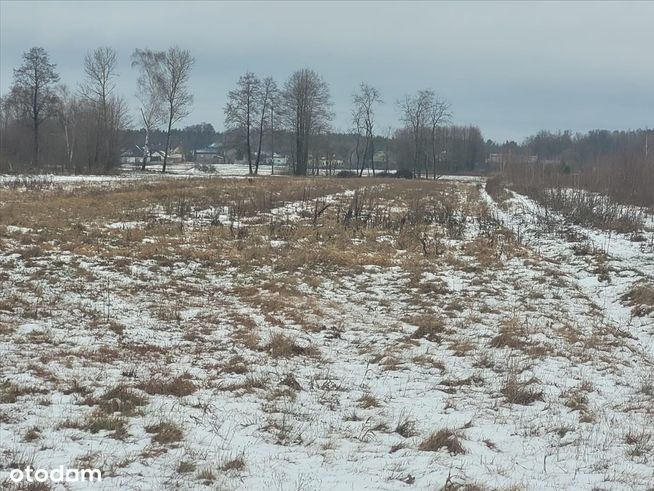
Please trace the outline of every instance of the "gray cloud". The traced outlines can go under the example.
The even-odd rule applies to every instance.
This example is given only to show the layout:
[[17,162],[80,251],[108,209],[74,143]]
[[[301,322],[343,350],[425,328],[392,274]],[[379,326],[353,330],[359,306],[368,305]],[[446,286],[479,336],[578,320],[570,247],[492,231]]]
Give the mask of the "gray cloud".
[[194,112],[184,123],[208,121],[221,129],[226,93],[246,69],[284,81],[294,69],[307,66],[319,71],[331,85],[336,115],[335,128],[348,129],[350,94],[361,80],[378,86],[387,104],[379,112],[379,127],[399,125],[394,102],[406,93],[430,86],[451,101],[457,124],[478,124],[487,138],[517,140],[542,128],[581,131],[599,127],[619,129],[654,126],[654,2],[582,2],[578,3],[456,2],[411,3],[407,2],[276,2],[227,3],[221,2],[0,2],[0,92],[6,93],[23,51],[34,45],[44,46],[58,65],[63,81],[73,86],[81,79],[81,60],[88,49],[102,45],[114,46],[121,60],[118,90],[132,100],[136,78],[128,62],[134,47],[164,48],[175,43],[191,50],[197,60],[192,79],[195,96]]

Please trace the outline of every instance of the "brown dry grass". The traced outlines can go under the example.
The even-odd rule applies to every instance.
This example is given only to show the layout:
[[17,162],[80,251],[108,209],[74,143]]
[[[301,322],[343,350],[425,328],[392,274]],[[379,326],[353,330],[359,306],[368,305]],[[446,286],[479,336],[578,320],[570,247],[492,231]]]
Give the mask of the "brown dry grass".
[[537,389],[531,386],[531,381],[524,381],[519,379],[518,376],[513,373],[509,373],[501,389],[501,393],[505,397],[506,401],[512,404],[529,405],[535,402],[544,400],[543,391]]
[[654,285],[642,282],[634,285],[621,297],[622,301],[632,307],[633,316],[645,316],[654,314]]
[[183,439],[183,431],[179,425],[171,421],[161,421],[158,423],[144,427],[146,432],[153,435],[152,437],[152,441],[159,444],[166,445],[179,442]]
[[462,445],[454,429],[446,428],[445,429],[441,429],[432,433],[420,443],[418,449],[422,451],[437,451],[443,448],[447,450],[451,454],[455,455],[460,454],[464,454],[466,451]]
[[150,395],[167,395],[179,397],[184,397],[192,394],[198,389],[192,379],[193,377],[187,374],[183,374],[173,378],[166,378],[158,376],[150,379],[140,384],[140,388]]
[[410,335],[410,339],[425,339],[437,343],[441,342],[443,334],[445,333],[447,324],[445,320],[438,316],[426,315],[422,315],[409,321],[418,328]]
[[264,349],[274,358],[288,358],[296,356],[304,356],[315,357],[319,356],[319,351],[315,346],[309,345],[304,346],[298,343],[294,338],[278,332],[273,334]]
[[499,333],[491,339],[489,346],[496,348],[509,348],[519,350],[525,350],[529,344],[528,340],[526,338],[528,334],[526,326],[518,319],[514,317],[502,321],[499,329]]

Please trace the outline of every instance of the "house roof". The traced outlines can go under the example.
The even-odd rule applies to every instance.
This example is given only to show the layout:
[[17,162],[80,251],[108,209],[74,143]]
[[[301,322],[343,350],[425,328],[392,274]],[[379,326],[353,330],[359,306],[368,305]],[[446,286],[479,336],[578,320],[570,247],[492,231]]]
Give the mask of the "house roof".
[[143,155],[143,148],[138,145],[133,145],[133,146],[121,152],[121,157],[138,157]]
[[219,149],[215,147],[209,147],[200,149],[196,149],[195,152],[197,154],[219,154]]

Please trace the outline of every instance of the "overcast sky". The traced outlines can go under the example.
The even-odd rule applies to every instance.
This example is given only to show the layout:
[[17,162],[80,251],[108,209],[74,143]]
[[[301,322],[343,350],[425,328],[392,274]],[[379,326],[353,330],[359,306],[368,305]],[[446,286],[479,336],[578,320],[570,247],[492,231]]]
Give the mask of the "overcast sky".
[[490,2],[324,2],[99,2],[18,2],[0,1],[0,93],[6,93],[23,52],[33,46],[43,46],[57,65],[63,82],[75,87],[82,77],[81,63],[86,51],[98,46],[111,46],[118,51],[120,76],[117,90],[128,98],[133,109],[136,75],[128,60],[134,48],[163,49],[176,44],[191,51],[197,60],[191,78],[195,98],[194,111],[181,125],[207,121],[222,130],[226,95],[243,72],[250,70],[262,76],[271,75],[282,84],[295,69],[308,67],[320,72],[331,87],[335,116],[334,129],[348,130],[351,94],[362,80],[379,88],[386,104],[378,110],[378,127],[399,126],[396,101],[405,94],[429,87],[451,102],[455,124],[478,124],[486,138],[519,140],[542,129],[584,131],[595,128],[622,129],[654,126],[654,2],[582,2],[578,3]]

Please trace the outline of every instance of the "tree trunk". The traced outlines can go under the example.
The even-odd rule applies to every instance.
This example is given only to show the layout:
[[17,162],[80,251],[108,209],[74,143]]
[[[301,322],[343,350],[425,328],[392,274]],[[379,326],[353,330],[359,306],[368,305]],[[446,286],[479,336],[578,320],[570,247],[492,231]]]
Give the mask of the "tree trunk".
[[39,150],[38,127],[38,121],[35,117],[34,120],[34,129],[33,134],[34,132],[33,153],[34,163],[36,168],[39,168]]
[[141,170],[144,171],[146,170],[147,157],[149,156],[149,131],[147,127],[146,130],[144,147],[144,151]]
[[296,155],[294,167],[293,171],[295,175],[302,175],[301,170],[303,166],[301,162],[304,156],[304,152],[302,146],[302,136],[298,131],[296,134]]
[[371,135],[371,141],[370,145],[371,149],[371,156],[370,158],[373,177],[375,177],[375,173],[374,156],[374,142],[372,134]]
[[162,174],[166,172],[166,167],[167,163],[168,153],[170,139],[170,135],[172,124],[172,114],[170,115],[167,131],[166,144],[164,154],[164,158],[162,170]]
[[262,146],[263,130],[263,115],[260,129],[259,133],[259,137],[257,153],[257,157],[255,162],[255,166],[254,175],[258,174],[258,171],[260,160]]
[[247,152],[248,156],[249,174],[252,175],[253,173],[251,151],[250,134],[249,127],[246,133],[247,133]]
[[362,177],[366,162],[366,157],[368,149],[368,141],[366,137],[366,144],[364,148],[363,156],[358,174],[358,177]]
[[67,123],[63,125],[66,148],[66,153],[67,161],[65,164],[62,160],[62,172],[65,172],[65,168],[66,166],[70,168],[71,154],[71,148],[69,134],[68,127]]

